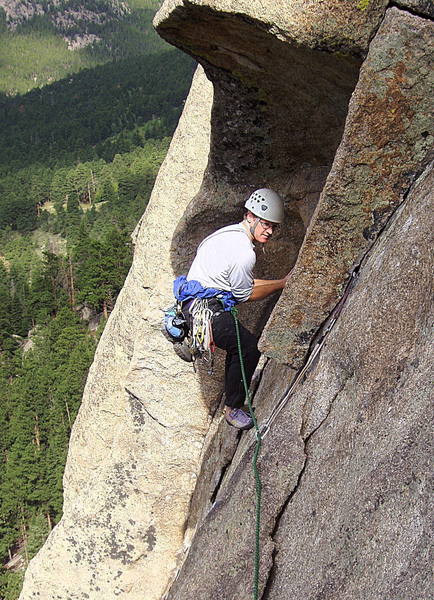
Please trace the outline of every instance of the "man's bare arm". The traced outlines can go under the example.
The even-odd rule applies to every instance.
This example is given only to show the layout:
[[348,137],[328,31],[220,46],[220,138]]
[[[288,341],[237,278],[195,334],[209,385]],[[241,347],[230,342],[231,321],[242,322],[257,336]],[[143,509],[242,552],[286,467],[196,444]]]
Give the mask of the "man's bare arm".
[[265,280],[255,279],[253,288],[252,292],[247,301],[251,301],[263,299],[271,294],[284,288],[286,282],[286,278],[282,279],[276,280]]

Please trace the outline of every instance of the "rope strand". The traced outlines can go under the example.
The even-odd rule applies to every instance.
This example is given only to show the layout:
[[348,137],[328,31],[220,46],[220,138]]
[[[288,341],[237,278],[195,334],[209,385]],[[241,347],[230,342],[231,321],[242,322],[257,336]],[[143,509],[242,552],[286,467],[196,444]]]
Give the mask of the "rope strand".
[[231,313],[234,319],[236,332],[238,353],[239,353],[240,365],[244,389],[250,415],[253,421],[256,435],[256,444],[252,464],[255,480],[256,502],[255,554],[254,573],[253,600],[259,600],[259,581],[260,559],[260,530],[261,508],[262,485],[258,468],[257,463],[261,448],[262,442],[261,434],[253,408],[249,388],[246,377],[242,352],[237,309],[233,306]]

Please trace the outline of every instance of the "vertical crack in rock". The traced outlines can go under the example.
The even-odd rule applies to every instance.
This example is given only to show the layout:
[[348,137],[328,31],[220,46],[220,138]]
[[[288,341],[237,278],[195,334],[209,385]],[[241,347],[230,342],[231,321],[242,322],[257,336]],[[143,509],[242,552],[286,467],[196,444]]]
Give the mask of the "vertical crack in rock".
[[299,474],[295,485],[282,505],[276,517],[273,529],[270,535],[270,538],[273,543],[272,562],[267,579],[265,583],[264,590],[261,596],[261,600],[270,600],[270,591],[272,587],[275,567],[275,559],[278,552],[278,549],[274,539],[279,528],[281,519],[292,500],[300,488],[304,474],[308,465],[309,459],[309,443],[314,435],[324,424],[327,420],[332,410],[334,402],[345,387],[347,380],[345,381],[333,397],[329,405],[328,412],[322,420],[316,427],[307,437],[303,438],[302,431],[300,429],[300,436],[304,441],[304,450],[305,459]]
[[[210,512],[218,508],[221,501],[217,498],[220,492],[224,488],[225,480],[233,466],[233,459],[239,447],[243,432],[228,428],[222,418],[216,430],[212,429],[209,435],[211,439],[209,443],[205,440],[202,464],[202,469],[198,476],[196,487],[192,495],[184,543],[186,550],[184,557],[185,560],[191,546],[191,540],[197,528]],[[263,356],[253,377],[250,389],[253,399],[262,379],[268,360]],[[182,567],[179,567],[173,577],[172,585],[176,580]],[[221,407],[219,404],[213,414],[213,420]]]
[[[199,475],[198,480],[198,484],[193,492],[191,505],[193,507],[197,505],[202,506],[202,519],[211,510],[215,507],[216,501],[228,471],[232,464],[233,458],[238,448],[242,436],[242,432],[234,429],[229,431],[224,418],[220,422],[217,429],[212,438],[209,446],[205,451],[203,463],[204,469]],[[189,517],[189,526],[193,519],[197,512],[193,510]],[[194,523],[196,527],[200,522],[200,519]],[[205,499],[208,493],[208,503]]]
[[395,7],[403,11],[418,17],[429,20],[434,21],[434,4],[432,0],[426,0],[424,3],[419,0],[420,6],[418,7],[416,3],[413,5],[409,3],[404,0],[401,2],[392,0],[389,3],[388,7]]
[[[304,441],[304,450],[305,460],[298,476],[297,482],[282,505],[276,517],[273,529],[270,535],[273,546],[271,557],[272,563],[266,580],[261,598],[263,600],[271,600],[271,596],[275,573],[276,565],[276,558],[279,552],[275,539],[279,529],[280,523],[289,505],[299,491],[310,459],[309,449],[313,441],[313,437],[327,422],[332,412],[335,402],[339,396],[344,390],[351,376],[347,375],[343,379],[338,390],[330,400],[326,414],[307,435],[304,434],[305,426],[303,421],[300,431],[300,436]],[[424,179],[427,169],[418,173],[413,184],[407,189],[404,195],[403,202],[395,209],[379,232],[374,244],[366,251],[356,267],[357,271],[362,268],[371,255],[373,255],[377,248],[382,242],[382,235],[390,228],[405,209],[407,198],[416,185]],[[339,317],[350,297],[348,296],[345,300],[342,309],[339,310]],[[305,377],[315,377],[312,368]],[[327,338],[332,333],[332,329],[326,335]],[[320,330],[326,325],[327,319],[321,327]],[[320,355],[316,358],[316,362],[320,359]],[[351,291],[356,288],[352,287]]]
[[220,475],[217,483],[211,495],[210,500],[212,506],[216,500],[216,499],[221,487],[228,469],[231,465],[232,459],[237,449],[241,436],[242,432],[237,432],[237,440],[234,446],[232,456],[226,460],[223,464],[220,469]]
[[279,527],[280,521],[288,506],[297,491],[298,490],[307,465],[308,455],[306,451],[306,444],[304,450],[305,456],[305,460],[302,466],[295,486],[281,507],[276,517],[276,520],[273,529],[269,535],[273,545],[271,555],[271,563],[262,593],[260,597],[263,600],[270,600],[270,595],[273,583],[276,560],[276,557],[279,551],[275,542],[274,539]]

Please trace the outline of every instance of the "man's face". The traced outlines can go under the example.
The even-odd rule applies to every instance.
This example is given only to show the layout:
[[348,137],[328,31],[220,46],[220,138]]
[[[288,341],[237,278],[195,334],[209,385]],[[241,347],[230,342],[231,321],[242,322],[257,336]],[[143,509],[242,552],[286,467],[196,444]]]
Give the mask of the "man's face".
[[268,220],[261,219],[249,212],[247,216],[248,221],[250,221],[250,226],[253,227],[253,236],[255,240],[263,244],[268,242],[272,235],[274,231],[278,228],[278,224],[267,221]]

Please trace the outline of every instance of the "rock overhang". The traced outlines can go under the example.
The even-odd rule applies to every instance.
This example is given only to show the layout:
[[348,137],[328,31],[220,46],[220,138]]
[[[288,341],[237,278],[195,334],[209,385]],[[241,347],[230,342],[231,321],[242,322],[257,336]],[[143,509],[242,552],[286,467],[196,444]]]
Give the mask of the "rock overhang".
[[[224,1],[170,1],[163,4],[154,24],[161,35],[198,59],[215,87],[211,126],[211,141],[208,165],[199,194],[193,199],[179,225],[173,242],[175,271],[185,271],[200,240],[212,230],[233,220],[241,201],[254,187],[273,187],[285,198],[287,227],[275,243],[268,261],[258,260],[258,277],[280,277],[298,261],[291,280],[292,291],[284,291],[262,336],[261,349],[269,356],[296,367],[301,363],[316,330],[337,301],[357,257],[368,248],[402,197],[406,186],[425,164],[426,150],[430,142],[420,138],[422,120],[429,121],[427,101],[417,116],[420,92],[425,93],[416,73],[417,64],[404,62],[423,19],[394,7],[386,12],[387,2],[371,2],[366,11],[349,2],[293,2],[290,10],[281,3],[249,3]],[[396,37],[388,56],[374,43],[362,85],[358,84],[360,66],[381,24],[382,39]],[[313,199],[308,192],[308,174],[313,171],[323,184]],[[298,199],[293,195],[293,180],[298,180]],[[351,120],[347,121],[349,101],[353,94]],[[348,136],[359,140],[351,149]],[[281,268],[269,270],[270,259]],[[392,102],[397,105],[398,114],[393,115]],[[420,88],[415,94],[410,91],[413,85]],[[179,246],[184,245],[186,250],[179,255]],[[410,127],[414,114],[418,123]],[[357,159],[351,158],[357,145]],[[369,90],[364,97],[363,86]]]
[[[366,44],[348,42],[349,32],[339,38],[336,23],[328,28],[324,26],[324,13],[320,24],[318,12],[312,9],[312,15],[317,17],[317,28],[323,31],[322,40],[315,39],[315,22],[311,23],[310,41],[305,38],[306,28],[297,22],[297,16],[306,20],[308,12],[302,10],[300,16],[280,7],[280,21],[272,21],[269,14],[261,20],[261,3],[251,3],[250,10],[243,11],[243,3],[237,3],[237,10],[226,10],[226,2],[165,2],[155,20],[156,29],[163,38],[190,54],[201,63],[215,88],[212,141],[209,168],[235,185],[244,182],[247,187],[254,171],[260,170],[262,177],[276,179],[276,173],[283,169],[287,173],[300,164],[320,165],[329,164],[339,142],[350,96],[356,83],[361,60],[360,56],[366,49]],[[272,12],[274,3],[266,9]],[[333,42],[326,46],[327,37]]]
[[[340,26],[332,19],[321,20],[317,4],[311,3],[308,13],[300,3],[294,16],[281,4],[267,6],[268,15],[262,14],[262,5],[238,3],[235,11],[226,2],[165,2],[155,20],[158,32],[170,42],[192,55],[201,63],[215,88],[211,122],[211,141],[207,167],[200,192],[191,202],[179,224],[172,243],[172,262],[175,272],[181,273],[187,270],[200,240],[218,227],[240,219],[243,202],[253,189],[266,186],[277,190],[285,200],[286,212],[285,226],[278,239],[269,244],[266,257],[258,253],[257,277],[275,278],[284,276],[293,266],[341,138],[349,100],[357,81],[362,55],[365,51],[372,25],[367,28],[364,43],[360,37],[360,26],[350,44],[350,27],[340,38],[336,33]],[[250,312],[251,326],[261,320],[259,314],[268,311],[262,306]],[[322,37],[313,31],[306,35],[306,19],[311,19],[313,28],[322,29]],[[357,11],[357,21],[365,24],[369,21]],[[333,41],[333,51],[326,47],[326,37]],[[349,16],[347,2],[344,10],[347,27]],[[377,11],[375,18],[376,24],[381,12]]]
[[[303,47],[334,52],[341,52],[361,57],[365,55],[373,34],[379,26],[388,4],[388,0],[372,0],[365,10],[361,10],[357,3],[346,0],[293,0],[290,4],[285,0],[276,0],[265,2],[261,0],[178,0],[166,0],[155,17],[154,25],[163,38],[187,51],[197,49],[197,34],[200,34],[200,24],[209,21],[209,16],[213,13],[223,21],[234,17],[257,24],[262,28],[283,41]],[[181,20],[186,29],[180,32],[176,23]],[[214,45],[212,34],[207,45]]]

